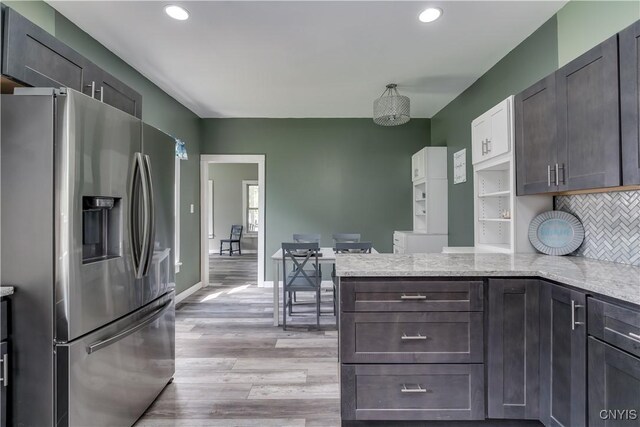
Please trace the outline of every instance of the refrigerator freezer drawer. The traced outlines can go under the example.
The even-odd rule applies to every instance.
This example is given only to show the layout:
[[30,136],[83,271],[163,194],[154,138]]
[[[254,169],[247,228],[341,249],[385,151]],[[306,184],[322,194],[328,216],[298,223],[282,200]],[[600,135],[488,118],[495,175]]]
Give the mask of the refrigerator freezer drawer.
[[174,294],[171,292],[121,320],[68,344],[56,346],[56,359],[58,383],[56,396],[57,426],[130,426],[139,418],[173,376],[175,368],[175,315]]

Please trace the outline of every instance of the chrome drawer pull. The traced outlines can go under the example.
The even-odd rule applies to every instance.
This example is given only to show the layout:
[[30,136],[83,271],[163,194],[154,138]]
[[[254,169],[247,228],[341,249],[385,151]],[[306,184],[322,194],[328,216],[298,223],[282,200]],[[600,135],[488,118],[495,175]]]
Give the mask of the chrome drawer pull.
[[419,332],[417,335],[413,336],[407,336],[404,332],[403,335],[401,337],[402,340],[425,340],[429,337],[426,336],[422,336]]
[[640,341],[640,335],[630,332],[627,334],[633,339]]
[[414,295],[410,295],[402,294],[400,298],[400,299],[405,300],[425,300],[426,298],[426,296],[420,294]]
[[575,300],[571,300],[571,330],[575,330],[577,325],[583,325],[586,323],[576,321],[576,316],[575,316],[577,307],[578,308],[584,308],[584,305],[580,305],[575,303]]
[[406,384],[403,384],[401,391],[403,393],[425,393],[428,391],[427,390],[423,388],[418,384],[417,385],[416,384],[417,388],[407,388]]
[[2,363],[2,377],[0,377],[0,385],[4,387],[8,387],[9,383],[9,368],[8,363],[9,363],[8,359],[9,357],[8,353],[5,353],[2,357],[1,361]]

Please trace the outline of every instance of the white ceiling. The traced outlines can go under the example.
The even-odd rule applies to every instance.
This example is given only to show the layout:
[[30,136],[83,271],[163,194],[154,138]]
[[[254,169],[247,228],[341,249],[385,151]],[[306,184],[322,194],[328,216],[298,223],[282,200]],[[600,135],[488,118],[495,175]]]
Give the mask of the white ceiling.
[[[400,93],[410,96],[412,117],[431,117],[459,94],[562,7],[567,1],[227,1],[174,1],[190,11],[191,19],[181,22],[168,18],[162,8],[172,0],[162,1],[56,1],[49,4],[201,117],[371,117],[373,100],[381,94],[388,82],[398,83]],[[443,8],[443,17],[431,24],[419,23],[417,16],[427,5]]]

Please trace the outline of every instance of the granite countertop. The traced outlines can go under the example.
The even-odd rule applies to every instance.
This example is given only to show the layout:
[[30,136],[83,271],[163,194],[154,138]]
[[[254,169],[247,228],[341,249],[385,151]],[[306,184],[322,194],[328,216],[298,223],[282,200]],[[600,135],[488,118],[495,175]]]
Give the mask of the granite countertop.
[[535,276],[563,283],[580,289],[640,305],[640,267],[616,263],[593,260],[588,258],[567,256],[563,257],[534,254],[482,254],[341,254],[336,257],[336,275],[343,277],[387,277],[434,276],[465,277]]
[[0,297],[3,297],[11,295],[14,293],[14,287],[10,286],[0,286]]

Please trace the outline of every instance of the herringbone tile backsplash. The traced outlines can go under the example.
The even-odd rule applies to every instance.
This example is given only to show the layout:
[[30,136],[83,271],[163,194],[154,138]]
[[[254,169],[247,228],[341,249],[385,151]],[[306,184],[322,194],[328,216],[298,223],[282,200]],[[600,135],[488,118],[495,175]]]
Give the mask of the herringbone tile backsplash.
[[640,266],[640,191],[629,191],[627,192],[618,192],[563,196],[555,197],[555,209],[571,213],[580,219],[585,229],[585,239],[582,245],[573,255]]

